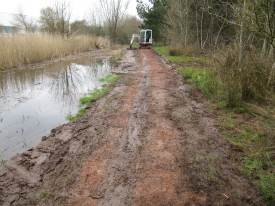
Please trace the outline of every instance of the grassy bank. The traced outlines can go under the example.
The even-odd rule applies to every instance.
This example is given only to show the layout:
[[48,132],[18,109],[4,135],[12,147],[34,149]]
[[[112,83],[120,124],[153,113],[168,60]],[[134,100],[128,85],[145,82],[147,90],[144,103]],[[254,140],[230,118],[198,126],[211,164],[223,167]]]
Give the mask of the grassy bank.
[[158,47],[154,47],[154,50],[160,55],[165,57],[169,62],[174,63],[180,64],[185,63],[191,63],[208,64],[209,62],[209,58],[205,56],[200,56],[196,55],[196,56],[188,54],[184,54],[186,53],[183,51],[177,51],[174,53],[173,51],[176,49],[171,49],[168,47],[164,46],[160,46]]
[[212,110],[216,111],[219,117],[219,122],[220,130],[227,140],[242,152],[242,156],[239,159],[242,165],[242,172],[258,186],[265,200],[267,201],[268,205],[275,205],[275,160],[275,110],[272,105],[264,105],[253,103],[243,102],[237,107],[227,107],[225,86],[223,84],[216,76],[211,68],[186,68],[179,68],[178,71],[183,77],[186,80],[195,86],[207,97],[212,100],[213,106]]
[[91,49],[106,47],[108,45],[108,41],[100,37],[88,36],[75,36],[65,39],[60,36],[56,36],[43,34],[23,34],[25,35],[5,36],[0,36],[0,69],[8,69],[13,67],[17,67],[24,64],[35,63],[56,58],[65,56],[71,54],[75,54],[81,52],[87,51]]
[[118,75],[111,74],[106,76],[100,80],[103,84],[103,87],[95,90],[90,93],[87,95],[81,98],[80,99],[80,108],[77,114],[73,115],[68,115],[67,118],[70,122],[73,122],[77,120],[82,117],[86,113],[86,109],[85,108],[90,104],[100,99],[109,93],[112,89],[112,88],[115,84],[120,78]]
[[[219,127],[221,132],[227,140],[236,148],[240,151],[240,157],[236,157],[240,164],[242,173],[248,177],[259,189],[263,197],[266,201],[268,205],[275,205],[275,116],[274,101],[271,101],[274,95],[270,90],[266,91],[269,95],[269,100],[262,101],[263,96],[258,96],[258,81],[267,81],[258,74],[256,84],[252,84],[254,79],[250,75],[250,84],[246,88],[245,79],[241,80],[242,74],[233,75],[228,68],[231,64],[227,63],[225,68],[221,68],[208,67],[207,64],[198,66],[189,66],[190,63],[197,63],[197,55],[191,62],[192,56],[187,62],[181,53],[177,58],[182,59],[180,64],[178,64],[177,72],[182,75],[183,79],[201,91],[211,102],[209,108],[217,114]],[[175,63],[172,57],[169,53],[169,49],[164,47],[154,48],[158,54],[163,55],[171,62]],[[240,66],[248,77],[255,64],[249,64],[249,72],[246,65]],[[247,92],[248,88],[253,95],[250,99],[243,98],[242,90]],[[257,62],[256,67],[258,71],[265,69],[264,65]],[[234,88],[230,82],[239,86]],[[183,61],[187,65],[182,65]],[[259,73],[253,73],[255,76]],[[226,79],[229,75],[230,79]]]

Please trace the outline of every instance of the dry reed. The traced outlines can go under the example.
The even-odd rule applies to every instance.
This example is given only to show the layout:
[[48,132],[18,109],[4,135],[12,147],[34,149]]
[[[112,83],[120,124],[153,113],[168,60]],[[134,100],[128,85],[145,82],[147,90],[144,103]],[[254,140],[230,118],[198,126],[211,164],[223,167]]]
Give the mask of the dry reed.
[[70,54],[75,54],[81,52],[87,51],[92,49],[99,48],[107,47],[109,43],[106,39],[100,37],[90,36],[76,36],[68,38],[63,38],[59,36],[56,36],[44,34],[19,34],[21,35],[7,36],[0,36],[0,69],[6,69],[20,66],[21,65],[40,62],[46,60],[50,60],[56,58],[63,57]]

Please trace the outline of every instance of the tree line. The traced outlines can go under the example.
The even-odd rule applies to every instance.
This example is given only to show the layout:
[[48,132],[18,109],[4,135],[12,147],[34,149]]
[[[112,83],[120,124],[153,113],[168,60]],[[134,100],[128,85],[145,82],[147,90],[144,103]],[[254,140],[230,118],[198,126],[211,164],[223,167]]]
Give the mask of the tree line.
[[271,102],[270,97],[275,93],[275,64],[274,57],[275,35],[275,0],[151,0],[147,1],[141,0],[137,0],[137,11],[143,22],[142,28],[152,28],[155,41],[170,46],[170,51],[177,50],[186,55],[194,55],[203,54],[209,57],[211,60],[216,83],[223,88],[217,88],[217,92],[222,91],[221,98],[225,100],[230,107],[239,106],[242,102],[251,101]]
[[239,58],[241,59],[246,46],[252,45],[262,50],[262,55],[273,55],[275,43],[275,0],[149,0],[149,2],[141,0],[137,0],[138,5],[137,7],[139,15],[144,21],[143,26],[153,28],[156,40],[169,42],[173,45],[179,45],[186,47],[189,45],[194,45],[200,49],[213,48],[218,48],[231,43],[236,43],[239,47]]
[[113,42],[124,43],[128,43],[131,34],[136,32],[141,22],[136,17],[127,15],[127,11],[129,3],[129,0],[100,0],[96,6],[90,11],[86,18],[72,21],[72,9],[67,1],[58,1],[52,6],[41,9],[39,20],[35,22],[33,19],[29,18],[21,11],[14,15],[14,25],[18,28],[27,32],[35,32],[37,31],[44,32],[55,35],[60,35],[64,37],[68,37],[72,35],[87,34],[91,34],[99,36],[108,36]]

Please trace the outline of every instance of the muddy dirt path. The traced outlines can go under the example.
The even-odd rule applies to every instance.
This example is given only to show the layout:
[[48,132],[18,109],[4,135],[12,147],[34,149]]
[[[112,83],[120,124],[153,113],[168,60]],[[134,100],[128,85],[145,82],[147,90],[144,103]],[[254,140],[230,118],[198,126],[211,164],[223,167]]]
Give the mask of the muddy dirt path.
[[237,165],[234,160],[237,153],[220,135],[215,126],[215,117],[207,111],[201,97],[189,86],[183,83],[180,77],[151,50],[142,50],[127,52],[117,73],[123,73],[121,80],[111,93],[89,108],[85,117],[75,123],[64,125],[53,130],[51,135],[45,139],[39,146],[24,153],[7,162],[0,171],[0,204],[5,205],[56,205],[79,206],[139,206],[216,205],[263,205],[258,193],[250,183],[241,174]]

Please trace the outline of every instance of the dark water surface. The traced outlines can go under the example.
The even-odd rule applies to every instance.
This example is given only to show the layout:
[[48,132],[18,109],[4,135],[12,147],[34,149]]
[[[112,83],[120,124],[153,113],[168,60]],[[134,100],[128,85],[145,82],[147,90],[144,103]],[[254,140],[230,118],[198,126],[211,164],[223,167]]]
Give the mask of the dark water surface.
[[48,65],[43,68],[34,68],[4,72],[0,72],[0,159],[7,159],[18,153],[20,153],[36,145],[41,141],[41,137],[49,134],[51,129],[66,122],[67,115],[77,113],[79,106],[79,98],[91,91],[102,86],[99,80],[110,72],[111,66],[108,60],[96,60],[91,57],[84,57],[74,60]]

